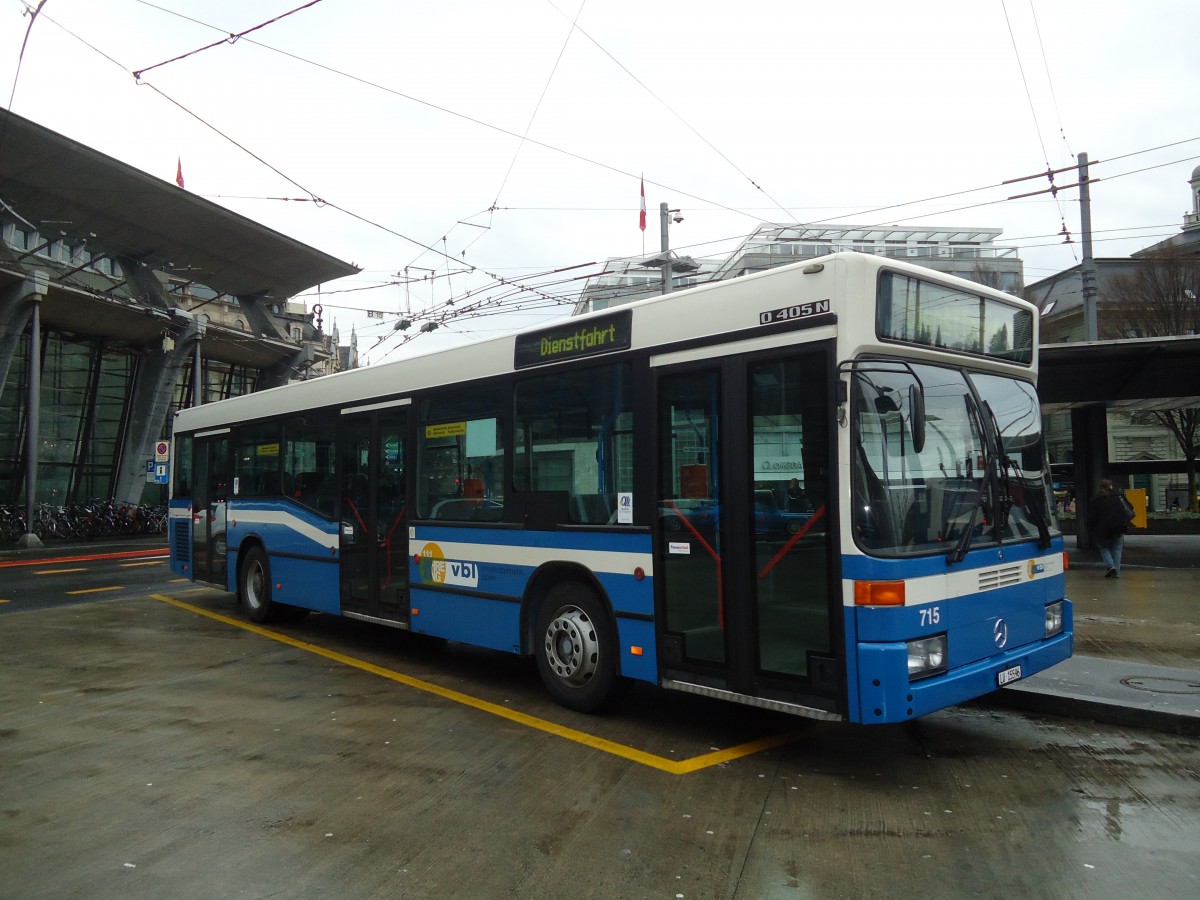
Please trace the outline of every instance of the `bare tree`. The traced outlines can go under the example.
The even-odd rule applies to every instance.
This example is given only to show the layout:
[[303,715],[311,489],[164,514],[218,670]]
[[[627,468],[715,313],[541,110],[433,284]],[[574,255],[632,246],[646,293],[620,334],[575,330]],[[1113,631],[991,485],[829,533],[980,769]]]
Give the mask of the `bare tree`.
[[974,266],[970,274],[966,276],[970,280],[985,286],[993,288],[997,290],[1003,290],[1002,283],[1003,280],[999,271],[994,268],[983,265],[981,262],[977,261]]
[[[1200,334],[1200,259],[1182,249],[1168,249],[1151,258],[1139,259],[1128,273],[1113,276],[1106,292],[1101,338],[1154,337]],[[1175,436],[1186,460],[1189,508],[1199,512],[1197,500],[1197,458],[1200,454],[1200,408],[1177,408],[1152,412],[1154,418]]]

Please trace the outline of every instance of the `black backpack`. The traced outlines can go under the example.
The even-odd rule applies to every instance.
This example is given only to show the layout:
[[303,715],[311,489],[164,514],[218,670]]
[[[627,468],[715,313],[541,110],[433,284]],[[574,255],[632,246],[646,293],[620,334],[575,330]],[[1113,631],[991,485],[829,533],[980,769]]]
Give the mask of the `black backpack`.
[[1135,516],[1135,511],[1126,496],[1122,493],[1116,495],[1120,502],[1121,508],[1121,531],[1127,531]]

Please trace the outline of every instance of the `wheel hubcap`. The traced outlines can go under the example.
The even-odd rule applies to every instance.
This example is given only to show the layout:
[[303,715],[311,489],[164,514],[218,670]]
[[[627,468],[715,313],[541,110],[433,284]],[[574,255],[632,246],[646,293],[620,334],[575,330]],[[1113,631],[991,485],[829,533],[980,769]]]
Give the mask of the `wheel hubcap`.
[[254,564],[248,573],[246,589],[246,595],[248,604],[253,608],[258,608],[262,601],[264,583],[263,574],[263,570],[260,565]]
[[597,669],[599,656],[599,645],[593,623],[583,611],[573,606],[560,611],[547,627],[545,635],[545,655],[551,669],[560,679],[572,685],[583,685],[589,681]]

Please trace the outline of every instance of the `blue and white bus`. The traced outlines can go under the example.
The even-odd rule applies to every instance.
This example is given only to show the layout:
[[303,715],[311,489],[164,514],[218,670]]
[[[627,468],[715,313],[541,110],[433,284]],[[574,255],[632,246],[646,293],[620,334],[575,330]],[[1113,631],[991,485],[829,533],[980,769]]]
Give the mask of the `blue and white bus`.
[[485,342],[342,373],[181,411],[175,422],[169,543],[175,572],[237,594],[252,621],[315,610],[536,659],[544,685],[557,701],[578,711],[598,711],[626,679],[822,719],[867,723],[898,723],[993,691],[1069,657],[1074,633],[1036,391],[1038,317],[1033,305],[986,287],[886,258],[841,253],[596,312]]

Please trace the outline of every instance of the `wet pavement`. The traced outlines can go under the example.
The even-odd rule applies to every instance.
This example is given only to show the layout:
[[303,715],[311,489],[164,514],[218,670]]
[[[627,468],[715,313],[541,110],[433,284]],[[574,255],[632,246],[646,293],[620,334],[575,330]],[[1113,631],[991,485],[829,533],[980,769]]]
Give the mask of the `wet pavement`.
[[1075,607],[1075,656],[1049,670],[991,695],[986,701],[1031,711],[1191,735],[1200,734],[1200,535],[1155,536],[1135,533],[1127,536],[1121,577],[1105,578],[1105,567],[1094,550],[1079,550],[1068,536],[1067,592]]
[[[245,620],[228,594],[177,582],[140,558],[120,558],[99,569],[124,572],[122,593],[0,616],[0,773],[0,898],[18,898],[409,897],[667,898],[733,900],[890,897],[919,891],[922,897],[1174,897],[1200,894],[1200,744],[1176,730],[1095,725],[1096,710],[1071,702],[1065,717],[1015,713],[998,705],[1012,690],[894,727],[809,722],[770,712],[636,685],[612,716],[588,717],[553,705],[530,666],[503,654],[413,640],[390,629],[319,614],[295,625],[262,630]],[[1090,690],[1168,668],[1194,673],[1200,639],[1195,592],[1200,568],[1140,562],[1132,547],[1129,568],[1114,582],[1082,553],[1073,555],[1068,588],[1076,604],[1078,661],[1115,665],[1113,672],[1089,664]],[[145,555],[163,545],[89,545],[91,553]],[[0,595],[26,605],[25,595],[3,591],[13,570],[0,567]],[[44,551],[39,561],[81,552],[61,545]],[[1126,705],[1117,697],[1098,712]]]

